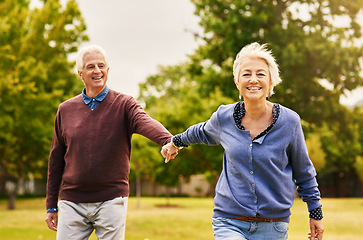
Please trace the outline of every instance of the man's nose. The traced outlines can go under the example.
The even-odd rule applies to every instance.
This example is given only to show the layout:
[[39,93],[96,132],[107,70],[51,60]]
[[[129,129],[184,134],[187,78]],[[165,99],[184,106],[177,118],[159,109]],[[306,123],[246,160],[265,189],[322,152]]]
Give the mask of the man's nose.
[[100,68],[96,65],[94,69],[94,72],[100,72]]

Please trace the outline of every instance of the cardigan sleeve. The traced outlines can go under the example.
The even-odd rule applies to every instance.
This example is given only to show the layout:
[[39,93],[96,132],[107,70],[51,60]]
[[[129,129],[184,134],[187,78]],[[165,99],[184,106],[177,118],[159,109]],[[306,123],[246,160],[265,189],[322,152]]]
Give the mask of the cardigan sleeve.
[[307,203],[309,212],[310,211],[316,208],[321,207],[321,203],[318,201],[322,198],[320,196],[320,192],[318,189],[318,184],[316,178],[316,172],[314,167],[309,157],[308,152],[302,128],[299,122],[296,126],[293,136],[293,140],[290,146],[290,160],[292,164],[293,170],[293,174],[297,188],[298,193],[302,196],[302,200]]
[[195,144],[199,144],[216,145],[220,143],[219,137],[220,133],[220,125],[218,115],[218,109],[217,111],[213,113],[210,119],[204,122],[199,123],[194,125],[190,127],[183,133],[179,135],[178,134],[178,138],[182,141],[183,144],[188,145]]

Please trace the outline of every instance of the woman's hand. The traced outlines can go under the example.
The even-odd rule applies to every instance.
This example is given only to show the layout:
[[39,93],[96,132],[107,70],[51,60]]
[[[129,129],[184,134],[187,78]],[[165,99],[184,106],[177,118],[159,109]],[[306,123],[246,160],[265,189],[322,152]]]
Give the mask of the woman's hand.
[[316,220],[312,218],[310,218],[310,233],[308,233],[308,239],[311,240],[322,240],[323,238],[324,228],[321,220]]
[[172,142],[168,142],[170,143],[166,144],[162,147],[161,154],[165,159],[165,163],[169,162],[170,159],[174,159],[178,153],[179,149],[177,147],[176,148]]

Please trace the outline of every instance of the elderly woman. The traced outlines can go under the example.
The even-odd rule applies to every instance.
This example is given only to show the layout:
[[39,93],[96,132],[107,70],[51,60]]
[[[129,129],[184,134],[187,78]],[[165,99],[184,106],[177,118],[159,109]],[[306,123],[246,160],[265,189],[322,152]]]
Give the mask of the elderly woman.
[[226,239],[230,240],[245,239],[288,239],[288,229],[291,212],[294,200],[295,186],[303,201],[307,203],[310,214],[310,228],[309,239],[322,239],[323,231],[321,205],[315,170],[309,158],[299,117],[297,113],[285,107],[267,100],[273,93],[274,86],[281,82],[278,67],[272,54],[265,45],[253,43],[246,46],[238,53],[233,66],[234,80],[239,93],[243,100],[234,104],[220,106],[210,119],[205,122],[191,126],[184,132],[173,137],[170,143],[163,146],[161,153],[167,162],[175,157],[178,151],[183,147],[193,144],[222,145],[224,149],[223,168],[216,187],[215,203],[212,221],[215,240]]

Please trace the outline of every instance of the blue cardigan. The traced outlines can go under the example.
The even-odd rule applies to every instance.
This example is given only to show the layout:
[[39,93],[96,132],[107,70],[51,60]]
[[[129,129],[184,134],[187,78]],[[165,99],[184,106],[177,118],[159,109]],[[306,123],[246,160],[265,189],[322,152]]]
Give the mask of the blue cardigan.
[[235,104],[220,106],[210,119],[205,122],[194,125],[189,128],[183,133],[179,135],[183,143],[188,145],[201,143],[211,145],[221,144],[224,148],[223,169],[217,184],[213,217],[233,218],[240,216],[257,216],[265,218],[276,218],[289,222],[291,213],[290,209],[294,201],[295,185],[303,201],[307,203],[309,211],[321,206],[320,201],[320,193],[317,186],[316,173],[312,163],[309,158],[299,117],[297,113],[280,105],[280,115],[271,129],[262,137],[252,140],[248,130],[242,130],[237,127],[233,117]]

